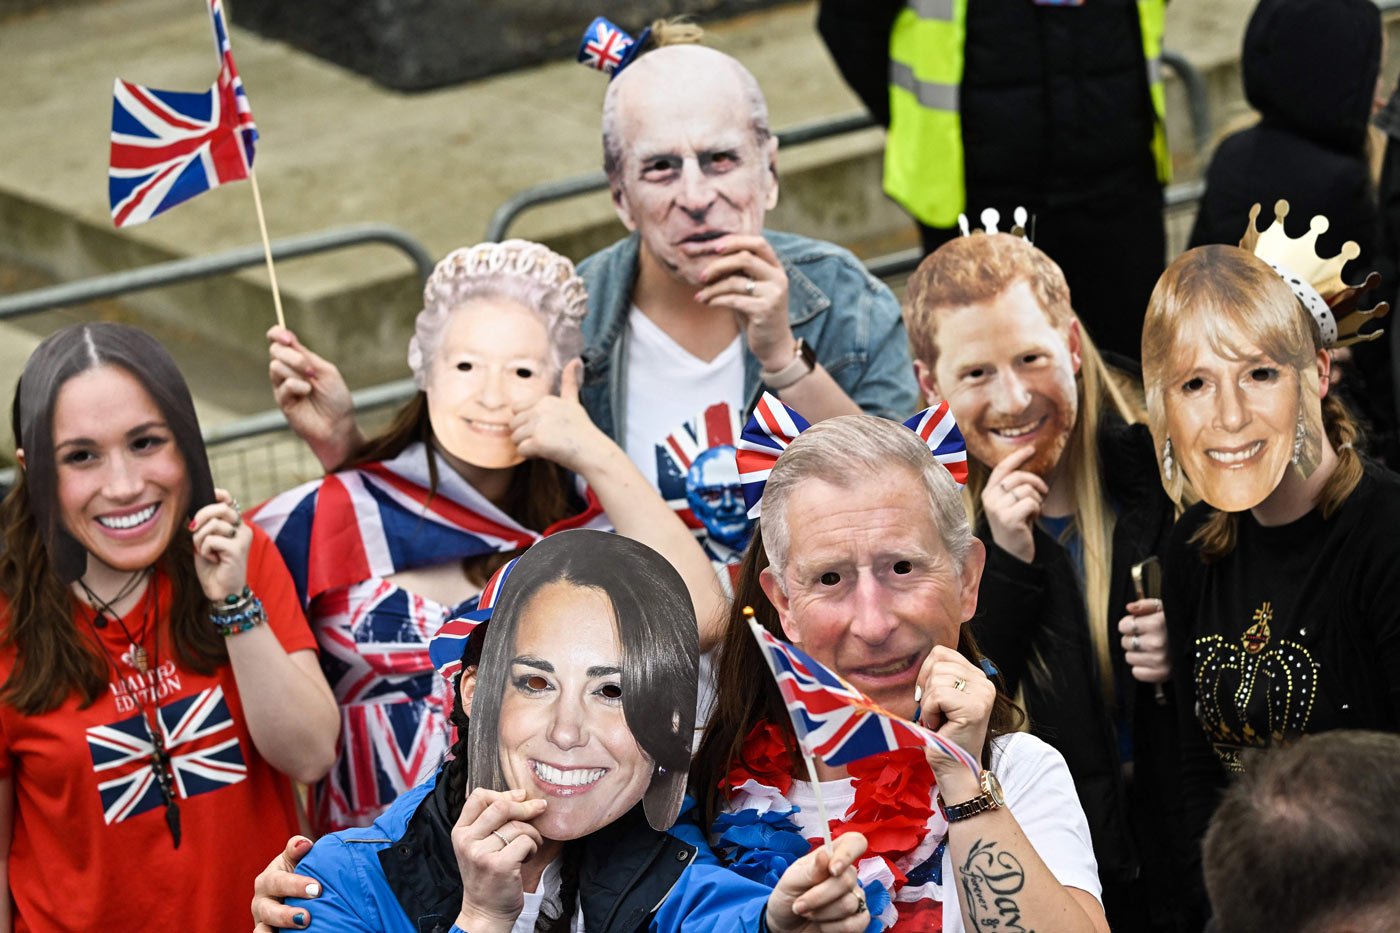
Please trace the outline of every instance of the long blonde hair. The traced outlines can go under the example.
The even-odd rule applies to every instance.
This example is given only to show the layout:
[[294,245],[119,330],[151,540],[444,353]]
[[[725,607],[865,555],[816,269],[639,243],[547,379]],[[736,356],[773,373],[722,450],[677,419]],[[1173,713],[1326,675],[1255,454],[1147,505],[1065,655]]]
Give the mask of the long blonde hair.
[[[1128,424],[1145,422],[1147,413],[1131,397],[1128,377],[1116,375],[1105,363],[1092,340],[1081,326],[1081,368],[1075,379],[1079,412],[1064,455],[1069,457],[1075,512],[1069,533],[1078,533],[1082,547],[1087,624],[1103,694],[1111,704],[1113,695],[1112,638],[1109,602],[1112,579],[1112,544],[1116,515],[1106,500],[1099,454],[1098,430],[1101,417],[1111,409]],[[1079,319],[1071,307],[1068,286],[1057,263],[1027,241],[1004,233],[954,239],[926,258],[909,280],[904,318],[915,355],[932,369],[937,359],[937,322],[939,309],[985,303],[1020,281],[1027,282],[1050,323],[1063,334]],[[963,502],[975,526],[982,518],[981,496],[991,469],[971,458]],[[1040,658],[1031,660],[1038,679],[1048,684],[1051,675]]]

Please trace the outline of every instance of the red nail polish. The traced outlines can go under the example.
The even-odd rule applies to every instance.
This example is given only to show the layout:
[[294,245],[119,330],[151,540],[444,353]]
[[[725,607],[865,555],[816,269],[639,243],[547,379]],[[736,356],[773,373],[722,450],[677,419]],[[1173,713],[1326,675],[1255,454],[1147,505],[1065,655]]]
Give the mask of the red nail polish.
[[188,530],[193,531],[196,527],[197,523],[195,519],[191,519],[187,526]]

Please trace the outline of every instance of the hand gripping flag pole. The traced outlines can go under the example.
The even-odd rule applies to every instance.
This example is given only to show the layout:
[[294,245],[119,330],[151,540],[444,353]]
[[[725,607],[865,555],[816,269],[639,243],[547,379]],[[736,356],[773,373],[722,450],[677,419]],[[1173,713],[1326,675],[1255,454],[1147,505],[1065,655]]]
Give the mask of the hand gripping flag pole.
[[793,724],[813,788],[826,845],[830,845],[829,819],[824,807],[813,758],[818,756],[828,765],[841,766],[863,758],[904,748],[930,748],[963,764],[977,778],[981,772],[979,761],[952,741],[884,709],[800,649],[773,636],[755,621],[752,607],[746,606],[742,612],[778,685]]
[[233,60],[221,0],[207,0],[219,63],[218,77],[208,91],[200,93],[161,91],[117,79],[114,86],[109,173],[109,201],[115,227],[139,224],[216,186],[249,178],[279,326],[286,326],[261,199],[253,167],[255,144],[258,137],[245,90]]

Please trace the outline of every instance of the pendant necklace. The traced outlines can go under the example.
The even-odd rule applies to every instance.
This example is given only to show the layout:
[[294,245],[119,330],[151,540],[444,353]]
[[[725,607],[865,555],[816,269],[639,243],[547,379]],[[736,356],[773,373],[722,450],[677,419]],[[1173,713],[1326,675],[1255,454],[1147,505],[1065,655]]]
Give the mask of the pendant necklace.
[[121,615],[112,608],[114,604],[118,604],[135,589],[137,585],[150,574],[152,568],[146,568],[134,574],[110,601],[101,599],[80,577],[78,583],[87,597],[94,614],[93,623],[95,627],[105,627],[105,619],[109,618],[116,621],[129,641],[131,647],[128,655],[123,655],[139,673],[144,674],[150,670],[149,657],[144,646],[149,627],[148,621],[143,613],[143,621],[139,641],[131,632]]
[[[166,823],[175,849],[179,848],[182,837],[181,822],[173,776],[171,758],[155,720],[159,717],[157,681],[159,674],[160,618],[158,577],[148,568],[136,575],[135,580],[151,574],[150,586],[142,598],[143,605],[142,640],[151,628],[155,629],[153,652],[156,674],[147,680],[152,709],[149,713],[140,693],[133,695],[118,664],[97,630],[103,610],[117,621],[131,642],[131,664],[144,676],[151,668],[143,647],[136,642],[120,617],[111,610],[110,603],[104,602],[79,581],[83,589],[102,609],[94,607],[89,622],[98,645],[111,666],[116,678],[115,685],[119,692],[130,700],[137,709],[151,747],[150,767],[162,800]],[[132,581],[111,602],[116,603],[136,586]]]

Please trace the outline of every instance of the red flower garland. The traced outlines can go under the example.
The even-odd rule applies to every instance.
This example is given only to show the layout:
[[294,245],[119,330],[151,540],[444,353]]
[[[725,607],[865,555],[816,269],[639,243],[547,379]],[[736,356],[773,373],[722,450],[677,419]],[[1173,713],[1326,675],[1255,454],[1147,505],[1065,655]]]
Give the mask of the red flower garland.
[[905,884],[906,876],[896,865],[897,861],[917,847],[928,833],[928,822],[933,813],[932,797],[935,785],[934,775],[922,749],[902,749],[849,763],[846,767],[853,780],[854,798],[848,819],[832,819],[832,837],[848,832],[861,832],[869,843],[865,857],[881,857],[895,876],[897,886]]
[[[864,858],[879,857],[889,866],[898,886],[906,882],[906,876],[895,863],[917,848],[926,836],[933,811],[934,776],[922,749],[902,749],[849,763],[847,770],[853,780],[854,800],[847,818],[835,817],[830,824],[833,837],[849,832],[862,832],[870,844]],[[788,748],[782,731],[766,719],[758,723],[746,737],[739,758],[720,785],[727,798],[749,779],[776,789],[786,797],[791,789],[795,757]]]
[[727,798],[732,796],[733,791],[751,779],[762,785],[773,787],[785,796],[789,793],[793,779],[794,756],[790,750],[782,732],[768,720],[764,719],[757,724],[746,737],[741,749],[739,759],[720,783],[720,788]]

